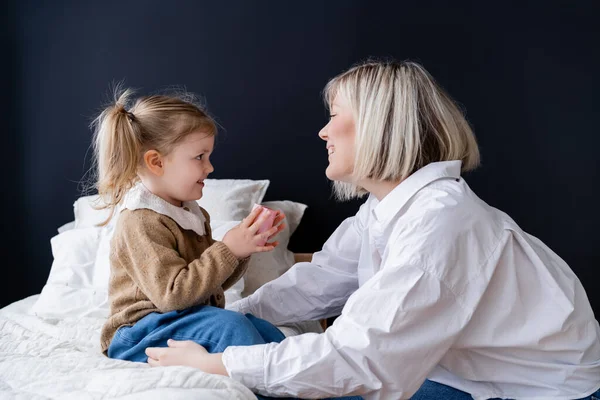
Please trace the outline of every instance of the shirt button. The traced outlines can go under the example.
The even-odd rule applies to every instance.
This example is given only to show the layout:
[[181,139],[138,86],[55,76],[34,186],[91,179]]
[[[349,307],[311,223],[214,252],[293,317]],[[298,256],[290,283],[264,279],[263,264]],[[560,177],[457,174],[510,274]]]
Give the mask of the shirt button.
[[203,236],[199,235],[197,237],[198,242],[202,242],[203,238]]
[[190,210],[187,206],[182,208],[184,209],[184,210],[189,212]]
[[220,294],[216,294],[218,295],[216,296],[219,301],[220,299],[221,301],[222,297]]

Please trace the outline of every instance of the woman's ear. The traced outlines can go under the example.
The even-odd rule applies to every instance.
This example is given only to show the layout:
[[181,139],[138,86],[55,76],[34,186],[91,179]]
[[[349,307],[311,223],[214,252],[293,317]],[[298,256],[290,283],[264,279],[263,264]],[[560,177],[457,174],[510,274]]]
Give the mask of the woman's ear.
[[155,150],[149,150],[144,153],[143,158],[144,164],[147,169],[153,174],[159,177],[164,174],[164,162],[163,158],[159,152]]

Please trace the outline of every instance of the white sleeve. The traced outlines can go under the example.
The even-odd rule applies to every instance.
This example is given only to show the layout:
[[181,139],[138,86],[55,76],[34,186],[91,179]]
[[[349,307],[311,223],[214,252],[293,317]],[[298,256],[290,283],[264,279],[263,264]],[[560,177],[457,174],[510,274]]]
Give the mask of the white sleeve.
[[358,287],[358,279],[357,272],[363,234],[369,206],[365,202],[355,216],[347,219],[342,223],[325,243],[322,250],[314,254],[311,262],[298,263],[280,277],[264,285],[253,294],[228,306],[228,309],[244,313],[250,313],[278,325],[293,322],[319,319],[339,315],[347,299]]
[[227,348],[223,356],[225,366],[230,376],[262,394],[305,398],[334,397],[359,393],[366,399],[409,398],[419,387],[446,352],[470,318],[470,314],[462,307],[452,291],[434,275],[418,267],[393,265],[383,269],[367,282],[350,297],[340,316],[324,334],[308,334],[287,338],[283,342],[254,346]]

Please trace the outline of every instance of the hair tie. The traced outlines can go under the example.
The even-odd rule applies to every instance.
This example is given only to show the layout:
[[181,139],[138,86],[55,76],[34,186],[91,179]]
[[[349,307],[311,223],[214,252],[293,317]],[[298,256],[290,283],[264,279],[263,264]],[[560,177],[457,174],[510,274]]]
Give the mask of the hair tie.
[[132,122],[136,121],[136,119],[133,113],[129,111],[126,111],[126,114],[129,120]]

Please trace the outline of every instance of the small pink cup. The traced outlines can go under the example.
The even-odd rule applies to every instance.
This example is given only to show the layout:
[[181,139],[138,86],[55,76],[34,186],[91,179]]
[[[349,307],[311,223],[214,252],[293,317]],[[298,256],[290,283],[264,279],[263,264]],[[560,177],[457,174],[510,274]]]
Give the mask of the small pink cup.
[[[261,217],[266,212],[267,218],[261,225],[257,233],[262,233],[268,230],[273,227],[274,222],[278,212],[267,207],[261,205],[255,204],[253,210],[257,208],[257,207],[261,208],[261,211],[257,217],[257,219]],[[257,243],[261,246],[264,246],[266,244],[267,240]]]

